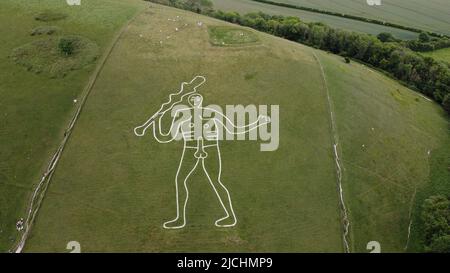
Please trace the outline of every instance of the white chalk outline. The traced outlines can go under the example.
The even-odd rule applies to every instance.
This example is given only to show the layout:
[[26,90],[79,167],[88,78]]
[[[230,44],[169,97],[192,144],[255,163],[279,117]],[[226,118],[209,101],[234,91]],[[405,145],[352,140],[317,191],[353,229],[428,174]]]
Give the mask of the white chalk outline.
[[[190,80],[192,81],[188,83],[186,82],[182,82],[180,90],[178,92],[170,94],[169,96],[169,100],[161,105],[160,109],[146,121],[143,125],[139,126],[134,129],[134,132],[136,136],[143,136],[148,128],[149,127],[153,124],[155,120],[158,115],[162,115],[168,111],[172,109],[175,104],[181,102],[184,97],[191,94],[195,93],[197,88],[206,82],[206,78],[203,76],[195,76],[193,80]],[[171,103],[172,99],[172,97],[182,94],[184,91],[185,85],[189,85],[194,83],[194,82],[200,80],[198,79],[202,80],[195,86],[194,86],[193,90],[182,95],[182,96],[179,101],[175,102],[173,102],[169,108],[163,111],[164,107],[165,107]],[[142,129],[140,128],[144,128],[142,132],[138,134],[137,130]]]
[[367,5],[372,6],[380,6],[382,5],[382,1],[380,0],[366,0]]
[[[176,205],[177,213],[175,218],[162,224],[164,229],[180,229],[186,226],[186,209],[189,198],[189,190],[187,186],[187,181],[201,161],[201,165],[205,174],[219,201],[226,214],[226,216],[215,221],[215,226],[220,227],[234,227],[237,223],[237,218],[233,208],[231,196],[228,190],[221,180],[222,170],[222,162],[219,143],[219,138],[214,139],[215,143],[205,146],[203,144],[203,135],[197,139],[197,147],[187,146],[186,140],[183,135],[184,144],[183,150],[175,178],[176,200]],[[201,95],[197,93],[196,89],[206,81],[206,78],[202,76],[197,76],[189,83],[183,82],[179,91],[169,95],[169,100],[161,105],[160,109],[154,114],[142,125],[135,128],[134,132],[136,136],[143,136],[148,128],[153,124],[153,134],[155,139],[160,143],[168,143],[174,140],[180,132],[181,125],[193,118],[192,117],[178,124],[175,135],[172,135],[169,140],[162,140],[157,137],[155,121],[159,115],[158,130],[160,135],[167,136],[171,133],[177,116],[177,112],[187,110],[200,109],[202,112],[206,110],[219,114],[230,125],[236,129],[245,129],[239,132],[230,131],[228,127],[221,121],[215,118],[208,119],[213,121],[217,129],[219,123],[224,126],[228,133],[235,134],[243,134],[255,129],[270,122],[270,117],[259,115],[257,121],[251,123],[243,126],[237,126],[227,117],[217,110],[201,106],[203,100]],[[168,224],[177,223],[180,219],[179,180],[179,175],[182,168],[186,149],[197,149],[194,155],[196,162],[184,178],[183,184],[186,195],[184,202],[182,214],[182,223],[174,226]],[[164,114],[171,109],[187,95],[198,98],[191,107],[177,110],[173,116],[171,127],[168,133],[162,133],[161,120]],[[219,168],[217,178],[212,179],[205,165],[205,158],[207,158],[207,153],[203,148],[213,147],[217,148],[217,153]],[[185,92],[185,85],[192,84],[199,79],[202,81],[194,87],[193,90],[182,95],[178,101],[171,104],[172,98]],[[231,224],[219,224],[224,220],[230,218],[230,215],[234,220]],[[221,196],[216,186],[222,187],[224,196]],[[224,202],[223,197],[227,198],[228,209]],[[199,152],[206,156],[196,156]],[[215,185],[214,180],[216,181],[220,185]],[[201,120],[205,120],[202,115]],[[169,104],[169,108],[165,109]]]

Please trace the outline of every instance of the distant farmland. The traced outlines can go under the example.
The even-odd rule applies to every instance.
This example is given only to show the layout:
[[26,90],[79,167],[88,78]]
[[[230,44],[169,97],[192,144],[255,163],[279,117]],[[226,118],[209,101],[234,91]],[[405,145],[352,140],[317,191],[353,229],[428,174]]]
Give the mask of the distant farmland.
[[249,0],[211,0],[214,4],[215,9],[226,11],[236,11],[240,13],[244,13],[261,11],[269,14],[291,16],[295,16],[306,22],[322,22],[332,27],[358,32],[376,35],[382,32],[387,32],[391,33],[396,37],[402,39],[415,39],[418,35],[412,32],[395,28],[378,25],[334,16],[289,8],[288,8],[265,4]]
[[448,35],[450,34],[450,1],[446,0],[382,0],[382,5],[378,6],[371,6],[367,5],[366,0],[280,0],[273,0],[276,2],[285,3],[300,6],[342,13],[374,19],[381,20],[406,26],[414,27],[428,31],[438,32]]

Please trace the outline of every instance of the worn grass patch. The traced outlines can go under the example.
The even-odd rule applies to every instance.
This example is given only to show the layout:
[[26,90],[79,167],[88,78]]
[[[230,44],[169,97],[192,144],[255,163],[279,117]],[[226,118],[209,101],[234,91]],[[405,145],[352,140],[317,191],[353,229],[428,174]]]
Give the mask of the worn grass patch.
[[30,32],[31,37],[32,36],[47,35],[52,35],[56,33],[60,32],[61,29],[59,27],[53,26],[39,26],[35,28]]
[[237,46],[246,44],[250,44],[258,42],[259,40],[257,36],[254,32],[241,28],[226,26],[209,26],[208,29],[211,44],[217,46]]
[[254,79],[257,74],[256,72],[247,72],[246,74],[245,72],[244,79],[246,80],[250,80]]
[[[15,49],[10,57],[18,64],[25,67],[29,71],[39,74],[47,75],[52,78],[60,78],[65,76],[71,71],[83,68],[85,66],[95,61],[98,56],[99,50],[97,45],[88,39],[80,36],[62,36],[58,37],[50,37],[37,40]],[[58,46],[60,39],[70,39],[74,41],[74,51],[69,55],[63,53]]]
[[64,13],[47,10],[40,13],[35,16],[35,20],[45,22],[57,21],[62,20],[68,17],[68,15]]

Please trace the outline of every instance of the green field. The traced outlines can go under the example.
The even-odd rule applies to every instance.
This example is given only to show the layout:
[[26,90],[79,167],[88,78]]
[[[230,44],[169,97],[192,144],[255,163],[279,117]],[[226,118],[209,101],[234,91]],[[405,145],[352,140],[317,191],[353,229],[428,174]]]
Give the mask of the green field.
[[450,2],[446,0],[382,0],[380,6],[369,6],[365,0],[276,0],[274,2],[286,3],[295,5],[348,14],[372,19],[383,20],[401,25],[414,27],[420,29],[450,35]]
[[[366,245],[369,241],[379,241],[383,252],[404,252],[411,218],[413,228],[408,251],[422,251],[417,220],[421,200],[437,192],[450,192],[447,156],[450,152],[449,120],[440,106],[383,75],[355,62],[346,64],[341,57],[255,31],[189,12],[139,1],[103,0],[72,8],[49,0],[36,2],[7,0],[0,3],[0,23],[16,21],[18,25],[0,29],[5,41],[0,46],[0,123],[0,251],[7,251],[19,237],[14,223],[24,215],[30,195],[59,143],[76,105],[73,100],[79,98],[95,68],[95,62],[70,71],[63,77],[53,77],[18,64],[10,57],[14,50],[37,40],[62,35],[81,36],[95,43],[102,54],[128,19],[137,15],[119,38],[100,73],[61,158],[25,247],[26,252],[67,252],[66,246],[69,241],[79,241],[83,252],[209,252],[344,252],[333,142],[337,141],[340,161],[343,174],[342,185],[350,222],[349,242],[351,252],[367,252]],[[280,105],[280,143],[277,151],[261,153],[258,141],[221,141],[223,167],[222,180],[230,191],[238,221],[234,228],[217,228],[213,223],[224,213],[200,168],[191,177],[187,227],[179,230],[164,230],[161,224],[175,216],[174,178],[183,146],[181,142],[166,144],[157,143],[150,134],[140,138],[134,135],[133,128],[143,123],[183,81],[190,81],[195,75],[204,75],[208,80],[198,91],[203,95],[206,105]],[[44,24],[33,17],[47,9],[67,14],[66,18]],[[51,25],[56,34],[29,35],[41,25]]]
[[437,60],[446,61],[444,62],[450,63],[450,48],[446,48],[442,49],[429,52],[424,52],[420,54],[431,57]]
[[[17,65],[13,58],[14,50],[39,40],[47,41],[56,35],[79,35],[93,42],[97,48],[100,55],[124,22],[142,5],[141,1],[86,1],[83,5],[70,7],[63,1],[1,0],[0,5],[0,35],[2,39],[0,46],[0,210],[0,251],[7,251],[19,235],[14,226],[19,217],[25,217],[25,211],[32,190],[39,181],[51,156],[55,151],[71,116],[76,107],[73,99],[78,99],[95,67],[95,62],[91,62],[70,72],[64,77],[53,79],[44,73],[37,74],[21,65]],[[22,59],[28,63],[42,64],[44,68],[49,68],[50,63],[45,63],[47,55],[46,49]],[[48,11],[65,14],[67,18],[46,22],[35,20],[35,16]],[[37,28],[50,26],[61,31],[52,35],[31,35]]]
[[228,26],[224,27],[220,26],[212,26],[207,28],[210,36],[210,41],[212,45],[221,46],[228,46],[239,45],[254,44],[258,42],[258,37],[251,31],[246,30],[241,28],[232,28]]
[[235,11],[243,14],[253,12],[261,11],[268,14],[276,15],[295,16],[306,22],[322,22],[332,27],[363,33],[366,33],[376,35],[382,32],[387,32],[391,33],[396,37],[402,39],[417,39],[417,34],[412,32],[395,28],[378,25],[334,16],[294,9],[265,4],[248,0],[212,0],[215,9],[226,11]]

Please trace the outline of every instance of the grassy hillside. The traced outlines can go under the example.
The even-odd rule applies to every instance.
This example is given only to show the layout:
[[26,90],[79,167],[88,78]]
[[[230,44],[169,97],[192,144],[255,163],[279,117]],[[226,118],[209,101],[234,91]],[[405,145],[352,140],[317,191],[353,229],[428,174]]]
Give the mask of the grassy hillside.
[[284,3],[330,11],[339,12],[347,14],[386,21],[402,25],[415,27],[421,29],[450,35],[450,19],[448,15],[450,14],[450,3],[445,0],[382,0],[380,6],[369,6],[366,0],[341,0],[337,1],[329,0],[276,0],[277,2]]
[[420,54],[427,56],[435,58],[433,59],[444,61],[450,64],[450,48],[444,48],[446,49],[442,49],[429,52],[424,52]]
[[[430,168],[429,160],[437,152],[445,154],[448,144],[448,120],[438,106],[391,80],[358,64],[345,64],[341,58],[247,29],[257,37],[248,44],[225,46],[216,40],[230,43],[232,35],[223,34],[226,25],[234,32],[238,27],[192,13],[156,5],[137,18],[122,37],[108,60],[94,88],[56,171],[31,236],[26,246],[26,251],[53,251],[64,252],[67,242],[77,240],[85,251],[343,251],[335,165],[332,144],[330,109],[333,113],[344,176],[343,183],[345,200],[350,212],[351,230],[350,237],[353,251],[364,251],[368,241],[379,240],[383,251],[403,251],[406,242],[410,213],[415,202],[414,193],[419,192],[436,176],[446,175],[447,165],[439,163]],[[191,195],[188,211],[188,225],[182,230],[163,230],[162,223],[174,216],[175,210],[173,181],[182,147],[182,143],[159,144],[150,135],[137,139],[132,130],[155,111],[170,92],[178,89],[180,82],[192,79],[196,75],[204,75],[208,81],[199,90],[205,99],[205,104],[280,104],[280,146],[276,152],[260,152],[258,142],[222,141],[223,177],[231,193],[239,222],[235,228],[221,229],[212,225],[221,213],[213,192],[201,172],[197,171],[190,181]],[[213,37],[207,27],[215,27],[221,31]],[[326,96],[329,89],[331,110]]]
[[[99,57],[116,32],[142,5],[141,1],[85,1],[83,5],[70,7],[63,1],[55,1],[1,0],[0,5],[0,35],[2,39],[0,46],[0,216],[0,251],[7,251],[12,245],[18,234],[15,228],[16,221],[21,217],[25,217],[25,210],[32,190],[42,176],[44,169],[62,136],[71,114],[77,106],[73,100],[78,99],[96,64],[95,58],[80,62],[75,58],[65,57],[57,53],[57,42],[60,37],[67,35],[77,35],[94,47],[95,56]],[[52,77],[49,72],[64,71],[68,66],[73,70],[64,72],[65,76]],[[81,52],[73,56],[86,56]]]
[[396,37],[402,39],[416,39],[418,34],[412,32],[395,28],[372,24],[334,16],[294,9],[265,4],[248,0],[212,0],[215,9],[226,11],[236,11],[240,13],[244,13],[261,11],[268,14],[276,15],[295,16],[306,22],[322,22],[332,27],[363,33],[366,33],[376,35],[382,32],[387,32],[391,33]]
[[[426,196],[425,192],[430,193],[429,186],[440,182],[440,188],[430,192],[443,192],[450,187],[441,182],[449,179],[448,160],[443,160],[443,154],[450,154],[448,119],[438,106],[408,89],[364,66],[357,64],[346,65],[333,55],[321,53],[319,56],[324,68],[328,85],[335,110],[344,170],[344,186],[351,215],[353,248],[357,251],[365,251],[367,241],[375,240],[381,243],[382,251],[402,251],[406,245],[408,225],[416,202],[420,205],[422,200],[417,200],[417,196]],[[440,162],[434,159],[441,158]]]
[[[55,175],[28,247],[27,251],[64,251],[67,240],[78,240],[86,251],[326,251],[342,251],[339,214],[325,91],[320,85],[321,75],[316,62],[306,48],[258,33],[258,44],[227,47],[211,45],[207,27],[229,25],[222,22],[187,12],[164,7],[156,7],[143,14],[128,30],[109,59],[93,91]],[[188,225],[182,230],[164,230],[161,223],[173,217],[175,212],[174,179],[182,147],[182,143],[159,144],[150,136],[138,139],[133,133],[133,128],[145,120],[171,92],[178,89],[180,82],[192,79],[196,75],[204,75],[208,80],[200,90],[207,104],[279,104],[281,109],[280,148],[274,152],[260,152],[257,142],[234,141],[222,143],[223,179],[231,193],[239,222],[236,228],[221,229],[214,226],[214,222],[222,213],[213,192],[200,171],[190,181],[190,201],[188,209]],[[200,19],[203,23],[202,28],[196,25]]]

